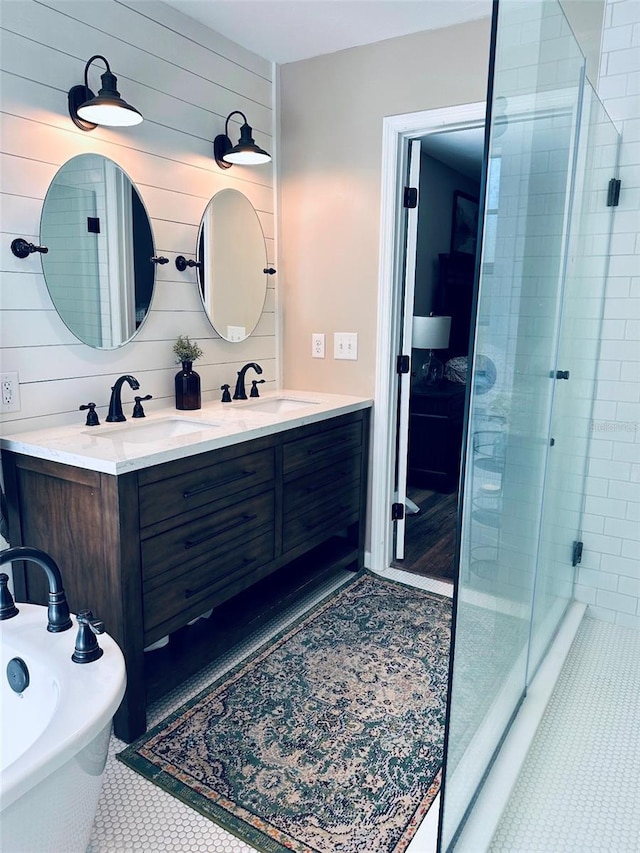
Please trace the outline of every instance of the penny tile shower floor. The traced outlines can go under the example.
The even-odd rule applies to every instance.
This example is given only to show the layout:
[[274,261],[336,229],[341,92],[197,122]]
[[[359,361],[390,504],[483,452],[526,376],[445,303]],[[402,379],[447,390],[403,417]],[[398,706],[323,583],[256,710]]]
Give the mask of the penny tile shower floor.
[[581,624],[513,792],[490,847],[490,853],[640,853],[640,632],[585,617]]
[[[131,853],[136,850],[151,853],[252,853],[255,849],[224,830],[118,761],[115,756],[127,745],[113,736],[110,743],[102,793],[87,853]],[[232,649],[228,654],[197,674],[171,693],[148,708],[148,725],[153,726],[236,664],[333,590],[352,577],[353,573],[344,571],[325,583],[315,594],[290,607],[276,619]],[[451,595],[451,586],[392,569],[386,576],[445,595]],[[411,844],[407,853],[414,849]]]

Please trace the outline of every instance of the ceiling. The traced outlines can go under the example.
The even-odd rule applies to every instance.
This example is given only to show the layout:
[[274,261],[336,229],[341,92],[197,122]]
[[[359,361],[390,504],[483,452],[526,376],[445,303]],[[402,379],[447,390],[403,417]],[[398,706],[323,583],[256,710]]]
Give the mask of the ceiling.
[[282,64],[429,29],[435,29],[489,16],[491,12],[491,0],[168,0],[168,4],[251,51],[271,61]]

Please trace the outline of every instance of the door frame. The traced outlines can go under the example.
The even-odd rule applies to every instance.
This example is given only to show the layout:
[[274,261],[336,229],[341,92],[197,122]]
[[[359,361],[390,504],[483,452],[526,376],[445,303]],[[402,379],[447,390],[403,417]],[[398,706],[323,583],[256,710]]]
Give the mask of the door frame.
[[396,419],[398,387],[398,375],[396,371],[396,356],[399,352],[402,320],[402,295],[403,217],[402,198],[408,158],[409,141],[443,130],[459,130],[486,124],[486,101],[476,102],[383,118],[383,129],[381,174],[381,212],[378,290],[377,347],[375,395],[372,441],[370,550],[368,564],[372,570],[383,573],[391,567],[393,548],[393,523],[391,513],[395,487]]

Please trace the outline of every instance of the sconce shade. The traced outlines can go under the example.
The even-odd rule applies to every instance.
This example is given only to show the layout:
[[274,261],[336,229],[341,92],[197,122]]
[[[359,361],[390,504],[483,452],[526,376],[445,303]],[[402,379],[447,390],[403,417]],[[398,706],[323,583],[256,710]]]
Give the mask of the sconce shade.
[[[214,137],[214,157],[218,165],[225,170],[234,164],[249,165],[257,165],[269,162],[272,157],[257,145],[252,137],[252,129],[243,113],[239,111],[233,111],[227,118],[225,124],[225,133]],[[242,116],[243,120],[240,130],[240,138],[237,144],[233,147],[228,135],[228,126],[230,118],[236,114]]]
[[418,349],[445,349],[449,346],[449,341],[451,322],[451,316],[413,316],[413,323],[412,347]]
[[[68,97],[69,112],[74,124],[84,131],[92,130],[99,125],[118,127],[133,126],[143,122],[143,117],[139,111],[125,101],[117,90],[117,77],[111,73],[108,61],[103,56],[95,55],[86,63],[84,76],[85,80],[84,85],[78,85],[69,90]],[[102,87],[96,97],[88,85],[88,71],[91,64],[95,59],[100,59],[106,64],[106,70],[101,76]]]

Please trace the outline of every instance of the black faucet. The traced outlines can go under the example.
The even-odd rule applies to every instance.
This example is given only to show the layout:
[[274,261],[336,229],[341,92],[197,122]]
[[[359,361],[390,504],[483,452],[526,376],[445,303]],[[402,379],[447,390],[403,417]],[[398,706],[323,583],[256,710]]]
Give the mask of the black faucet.
[[244,383],[246,371],[250,368],[254,369],[257,374],[262,374],[262,369],[259,364],[252,362],[244,365],[242,369],[238,372],[234,395],[233,396],[233,400],[246,400],[247,396]]
[[259,398],[258,384],[264,384],[266,380],[262,379],[263,380],[252,380],[252,385],[250,393],[251,398]]
[[126,381],[134,391],[140,388],[138,380],[134,377],[130,375],[123,375],[117,379],[112,389],[108,414],[106,418],[106,422],[119,422],[127,420],[122,411],[121,393],[122,385]]
[[144,410],[141,403],[143,401],[152,400],[152,395],[148,394],[144,397],[136,396],[134,397],[135,402],[132,414],[132,418],[144,418],[145,416]]
[[[59,568],[53,559],[46,553],[36,548],[24,546],[15,546],[0,552],[0,565],[18,560],[35,562],[43,568],[46,574],[49,588],[48,601],[48,620],[47,631],[52,632],[61,632],[73,627]],[[16,615],[18,611],[14,613],[0,618],[9,618]]]

